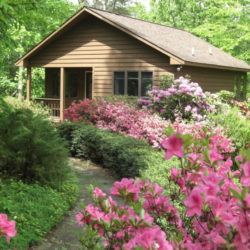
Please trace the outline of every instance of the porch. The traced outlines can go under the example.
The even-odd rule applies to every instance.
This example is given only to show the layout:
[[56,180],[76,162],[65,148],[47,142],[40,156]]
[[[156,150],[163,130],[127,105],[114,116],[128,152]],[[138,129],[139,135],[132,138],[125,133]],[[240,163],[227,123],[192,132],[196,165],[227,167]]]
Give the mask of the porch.
[[27,71],[27,93],[26,100],[33,100],[41,104],[46,107],[50,110],[50,115],[53,120],[60,121],[64,121],[64,110],[71,105],[72,102],[86,98],[92,99],[92,68],[45,68],[45,92],[44,97],[38,98],[32,98],[31,90],[32,88],[32,68],[28,66]]

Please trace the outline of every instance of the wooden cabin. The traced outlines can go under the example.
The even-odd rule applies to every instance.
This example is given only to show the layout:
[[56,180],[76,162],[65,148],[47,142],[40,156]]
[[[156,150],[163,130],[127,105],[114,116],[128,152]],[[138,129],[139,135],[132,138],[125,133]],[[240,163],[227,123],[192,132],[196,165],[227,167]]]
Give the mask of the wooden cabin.
[[232,91],[237,81],[238,85],[242,79],[246,80],[246,72],[250,71],[250,67],[247,63],[235,58],[201,39],[183,30],[95,9],[85,7],[69,19],[57,30],[43,40],[17,61],[15,65],[27,67],[27,100],[32,99],[31,92],[32,85],[31,80],[32,68],[37,67],[45,68],[45,98],[36,98],[52,109],[52,116],[59,116],[63,120],[63,112],[73,101],[82,99],[108,95],[119,95],[144,96],[148,88],[159,83],[160,76],[168,74],[176,77],[190,75],[193,81],[198,82],[204,90],[214,92],[222,90]]

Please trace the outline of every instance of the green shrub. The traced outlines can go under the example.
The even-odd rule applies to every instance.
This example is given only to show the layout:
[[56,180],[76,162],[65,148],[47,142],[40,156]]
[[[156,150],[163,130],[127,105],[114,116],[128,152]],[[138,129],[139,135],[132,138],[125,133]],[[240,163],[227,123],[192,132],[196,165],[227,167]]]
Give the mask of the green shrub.
[[170,87],[175,83],[174,78],[174,76],[172,75],[168,75],[164,74],[166,75],[161,75],[159,80],[160,84],[159,85],[159,89],[164,90],[168,89]]
[[27,184],[20,181],[9,180],[4,182],[0,180],[0,213],[6,213],[10,219],[14,219],[16,221],[17,231],[17,235],[12,239],[10,244],[6,243],[5,239],[0,237],[0,249],[13,249],[24,250],[29,248],[30,246],[42,241],[44,236],[51,231],[51,229],[61,221],[66,213],[71,207],[75,201],[78,194],[78,187],[76,183],[76,178],[73,176],[65,182],[59,191],[48,187],[35,184]]
[[217,94],[219,98],[220,98],[222,102],[229,104],[231,104],[231,101],[235,99],[236,97],[235,93],[233,92],[228,91],[224,90],[221,91],[217,93]]
[[137,106],[138,104],[138,97],[125,95],[107,95],[109,96],[99,97],[97,98],[100,99],[105,100],[112,103],[114,103],[119,102],[131,105]]
[[12,97],[8,96],[4,98],[4,101],[17,108],[31,109],[29,110],[33,111],[33,113],[41,115],[45,117],[46,118],[48,118],[50,114],[50,110],[42,105],[43,104],[33,102],[31,101],[24,100],[20,100],[17,98]]
[[3,101],[0,101],[0,173],[5,176],[18,179],[24,180],[27,182],[33,182],[37,181],[55,188],[60,186],[64,181],[66,179],[70,169],[68,166],[67,159],[68,153],[64,141],[59,137],[55,128],[45,119],[41,115],[35,114],[28,108],[23,108],[15,107]]
[[236,154],[238,154],[240,149],[246,148],[246,147],[250,145],[250,122],[241,115],[239,110],[236,108],[230,108],[232,109],[228,109],[223,112],[219,113],[216,115],[210,115],[209,119],[215,123],[221,126],[225,129],[224,131],[228,138],[230,138],[233,142],[236,148]]
[[169,176],[169,167],[179,165],[176,160],[165,161],[163,151],[158,151],[154,149],[145,142],[134,138],[123,135],[119,135],[113,132],[101,129],[81,123],[64,123],[59,126],[58,129],[61,136],[68,140],[71,153],[75,156],[78,157],[91,160],[102,165],[103,167],[108,168],[115,172],[120,177],[141,177],[145,179],[148,179],[153,182],[157,182],[163,186],[169,185],[166,183],[167,175],[161,173],[166,169]]

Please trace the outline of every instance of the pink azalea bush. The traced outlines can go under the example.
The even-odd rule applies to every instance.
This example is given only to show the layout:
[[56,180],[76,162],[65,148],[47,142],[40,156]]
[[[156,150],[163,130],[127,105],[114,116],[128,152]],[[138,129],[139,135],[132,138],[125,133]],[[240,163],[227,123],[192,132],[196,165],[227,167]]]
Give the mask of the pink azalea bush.
[[[110,102],[102,99],[94,100],[85,99],[85,100],[77,103],[73,103],[65,112],[65,118],[73,122],[79,122],[83,121],[88,122],[102,129],[115,131],[115,132],[136,138],[146,140],[151,145],[156,148],[161,148],[162,141],[168,137],[165,134],[165,130],[171,123],[171,122],[147,110],[138,109],[134,106],[120,102]],[[197,122],[194,124],[177,121],[172,124],[175,132],[180,133],[191,134],[198,140],[216,134],[223,140],[227,140],[224,135],[223,130],[219,127],[210,128],[207,122]],[[232,147],[226,151],[232,153],[233,149]]]
[[172,121],[183,119],[199,121],[206,119],[206,114],[214,109],[214,106],[209,104],[207,101],[207,97],[198,83],[191,82],[189,79],[185,79],[184,77],[180,77],[179,79],[175,80],[174,84],[165,90],[159,89],[155,85],[152,90],[148,92],[149,96],[149,99],[140,99],[139,104],[144,108],[152,110],[157,112],[163,117]]
[[192,136],[181,134],[173,134],[163,140],[162,145],[166,152],[166,159],[176,156],[180,159],[181,169],[171,169],[171,179],[180,188],[178,197],[182,205],[178,210],[175,206],[176,200],[165,196],[163,188],[147,181],[123,178],[120,182],[116,182],[110,191],[111,195],[123,198],[127,205],[121,206],[109,196],[96,187],[93,195],[96,205],[89,205],[75,217],[80,225],[86,224],[92,227],[103,239],[103,243],[110,248],[115,249],[214,249],[250,249],[250,151],[241,152],[240,156],[235,157],[240,169],[234,172],[231,170],[232,164],[231,158],[222,152],[227,150],[228,144],[224,140],[218,148],[215,142],[220,139],[216,137],[198,141]]
[[8,218],[6,214],[0,214],[0,236],[2,235],[6,238],[7,242],[10,242],[10,239],[16,235],[15,222],[16,221],[8,221]]
[[103,99],[94,100],[85,99],[85,100],[77,103],[73,103],[65,112],[65,118],[71,121],[76,122],[81,121],[85,121],[89,122],[98,127],[102,129],[115,131],[120,134],[124,134],[136,138],[141,139],[145,139],[148,143],[154,147],[159,148],[162,140],[164,139],[164,132],[170,123],[156,114],[153,114],[149,111],[139,109],[134,106],[120,102],[110,102]]

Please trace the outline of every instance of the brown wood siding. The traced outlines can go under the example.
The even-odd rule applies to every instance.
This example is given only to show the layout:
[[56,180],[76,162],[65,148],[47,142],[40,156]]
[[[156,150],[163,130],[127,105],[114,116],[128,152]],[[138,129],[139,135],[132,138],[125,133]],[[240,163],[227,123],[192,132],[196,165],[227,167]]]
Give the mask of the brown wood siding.
[[157,84],[161,73],[169,74],[174,71],[174,67],[169,65],[169,57],[166,56],[111,26],[93,17],[90,17],[66,33],[60,38],[52,43],[30,59],[29,64],[34,67],[56,68],[63,67],[69,67],[73,68],[80,67],[93,67],[93,96],[98,96],[109,95],[113,93],[112,85],[113,79],[113,71],[131,70],[136,71],[153,71],[153,76],[154,84]]
[[[154,84],[158,86],[160,75],[167,74],[174,74],[175,77],[184,76],[187,74],[191,76],[193,81],[197,82],[202,86],[204,90],[214,92],[222,89],[229,90],[233,90],[233,84],[235,73],[234,71],[193,67],[184,65],[181,71],[177,73],[176,66],[170,66],[170,58],[164,55],[150,47],[94,17],[89,17],[78,24],[45,48],[40,51],[29,60],[29,65],[34,67],[57,68],[63,67],[74,68],[92,68],[93,76],[93,91],[92,96],[98,96],[111,95],[113,91],[112,87],[114,71],[126,71],[130,70],[137,71],[152,71]],[[48,79],[46,86],[50,83]],[[49,87],[45,88],[49,91]]]
[[191,76],[191,80],[200,84],[204,91],[216,92],[222,90],[224,90],[233,91],[234,85],[234,81],[235,77],[238,73],[238,72],[226,70],[214,69],[203,68],[197,67],[183,66],[183,67],[180,72],[175,73],[175,77],[183,76],[187,75]]

